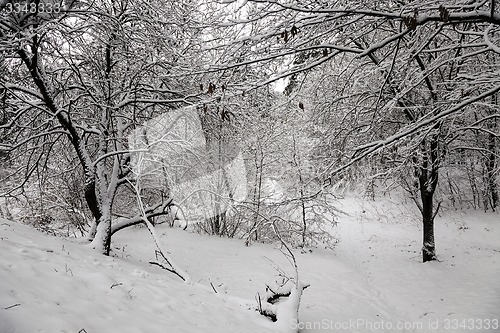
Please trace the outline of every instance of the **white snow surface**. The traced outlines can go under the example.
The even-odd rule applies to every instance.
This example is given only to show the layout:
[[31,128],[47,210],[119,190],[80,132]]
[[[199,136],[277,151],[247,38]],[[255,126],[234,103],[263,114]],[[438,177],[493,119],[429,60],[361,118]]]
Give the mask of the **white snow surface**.
[[[338,201],[337,206],[348,214],[340,217],[336,232],[342,240],[334,250],[315,248],[305,251],[295,250],[301,282],[311,285],[303,291],[300,302],[299,323],[272,322],[255,312],[256,293],[265,294],[265,285],[273,282],[277,276],[276,265],[293,276],[293,268],[276,246],[256,244],[246,248],[241,240],[212,237],[162,225],[157,227],[157,232],[169,254],[192,278],[192,284],[184,283],[177,276],[147,263],[154,258],[154,242],[146,228],[128,228],[114,235],[112,257],[102,256],[88,246],[73,240],[48,236],[17,222],[0,220],[0,333],[95,333],[258,332],[282,332],[298,330],[304,332],[500,332],[495,323],[500,317],[500,214],[476,211],[444,213],[436,218],[436,245],[440,262],[421,263],[421,228],[417,216],[410,206],[392,204],[390,200],[371,202],[352,197]],[[479,329],[479,322],[484,326],[490,320],[490,329]]]

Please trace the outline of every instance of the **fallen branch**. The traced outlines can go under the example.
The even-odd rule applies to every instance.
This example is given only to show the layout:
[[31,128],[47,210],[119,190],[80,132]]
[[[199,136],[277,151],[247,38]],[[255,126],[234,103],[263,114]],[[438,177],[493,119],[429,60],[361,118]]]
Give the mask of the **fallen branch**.
[[298,325],[291,325],[291,323],[298,323],[298,313],[300,304],[300,300],[303,290],[310,286],[309,284],[305,285],[299,282],[298,268],[294,254],[282,238],[274,222],[272,225],[273,230],[283,246],[288,252],[282,251],[294,268],[295,274],[295,278],[290,278],[285,275],[282,270],[278,269],[282,280],[276,282],[274,287],[266,285],[266,295],[262,298],[260,294],[257,294],[257,310],[262,315],[277,323],[286,332],[294,333],[298,332]]
[[[164,250],[160,240],[153,225],[149,219],[148,214],[148,210],[145,206],[142,200],[140,182],[144,159],[144,157],[141,152],[138,157],[136,164],[137,169],[134,173],[136,176],[135,182],[129,181],[129,183],[132,187],[135,193],[137,203],[139,210],[139,217],[146,226],[154,241],[156,248],[155,252],[157,261],[159,256],[167,263],[169,267],[167,267],[158,262],[151,261],[150,264],[156,265],[178,276],[185,282],[191,282],[190,278],[188,274],[173,262],[168,256]],[[165,208],[172,203],[171,198]]]
[[166,270],[176,275],[182,279],[184,281],[186,281],[186,279],[176,271],[173,269],[167,267],[158,262],[152,261],[148,262],[153,265],[155,265],[161,267],[161,268]]

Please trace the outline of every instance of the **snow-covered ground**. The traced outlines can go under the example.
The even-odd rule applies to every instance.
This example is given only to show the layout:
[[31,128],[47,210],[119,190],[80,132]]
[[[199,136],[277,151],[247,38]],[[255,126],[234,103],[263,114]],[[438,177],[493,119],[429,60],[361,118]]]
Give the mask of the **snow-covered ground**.
[[[276,266],[293,276],[293,269],[276,246],[257,244],[245,248],[242,241],[202,235],[161,225],[156,230],[175,261],[191,275],[193,283],[187,285],[174,275],[148,263],[154,259],[154,244],[146,228],[131,228],[121,231],[114,236],[112,257],[101,256],[86,246],[70,240],[48,236],[16,222],[0,220],[0,333],[62,332],[75,333],[237,332],[280,332],[280,327],[261,316],[253,308],[257,292],[263,293],[266,283],[272,283],[277,275]],[[335,251],[317,248],[306,251],[296,250],[301,280],[312,285],[303,292],[298,326],[302,332],[500,332],[500,214],[473,211],[465,213],[448,212],[436,220],[437,251],[441,261],[422,264],[420,252],[421,232],[417,217],[410,206],[390,204],[390,199],[372,202],[352,197],[338,201],[339,208],[349,214],[340,217],[337,232],[341,240]]]

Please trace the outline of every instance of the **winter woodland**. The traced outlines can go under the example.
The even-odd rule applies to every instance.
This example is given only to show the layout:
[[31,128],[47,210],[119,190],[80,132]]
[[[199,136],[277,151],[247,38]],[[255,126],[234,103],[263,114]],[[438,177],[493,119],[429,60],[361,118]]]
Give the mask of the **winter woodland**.
[[494,0],[393,0],[389,1],[257,0],[0,0],[0,282],[0,333],[25,332],[389,332],[500,332],[500,288],[497,281],[500,271],[500,3]]

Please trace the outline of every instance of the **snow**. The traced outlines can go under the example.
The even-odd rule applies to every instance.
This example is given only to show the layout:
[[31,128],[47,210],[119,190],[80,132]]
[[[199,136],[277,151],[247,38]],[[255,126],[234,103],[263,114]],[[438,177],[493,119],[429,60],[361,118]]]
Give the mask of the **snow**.
[[[380,301],[391,307],[391,318],[403,318],[410,322],[420,321],[426,324],[439,320],[441,327],[434,332],[448,332],[443,326],[446,320],[500,318],[500,287],[497,281],[500,274],[500,217],[498,213],[485,213],[477,211],[459,212],[448,212],[436,218],[435,229],[438,262],[421,263],[421,227],[416,209],[411,205],[398,205],[376,202],[361,202],[357,200],[346,200],[344,209],[357,216],[358,222],[347,227],[345,221],[340,221],[339,225],[344,244],[340,246],[338,257],[356,266],[357,272],[363,276],[371,291],[377,294]],[[472,329],[457,329],[458,332],[481,331]],[[355,241],[358,245],[352,246]]]
[[[293,277],[295,271],[279,249],[272,245],[256,244],[246,248],[241,240],[207,236],[163,225],[157,226],[157,235],[173,260],[191,276],[192,283],[187,284],[173,274],[149,264],[154,258],[154,242],[146,228],[127,228],[114,235],[112,256],[106,257],[77,241],[49,236],[16,222],[0,220],[0,333],[59,332],[153,333],[158,332],[278,332],[282,331],[323,332],[449,332],[445,325],[464,320],[500,320],[500,219],[498,214],[475,211],[459,212],[448,211],[436,219],[436,243],[439,262],[421,263],[421,227],[416,213],[410,204],[393,204],[394,198],[377,201],[349,197],[338,201],[339,208],[349,214],[340,217],[336,232],[342,240],[334,251],[318,248],[295,252],[301,281],[310,285],[300,297],[299,323],[293,322],[293,313],[286,312],[290,322],[272,322],[255,312],[257,292],[264,296],[266,285],[276,280],[278,267]],[[452,332],[499,332],[500,329],[480,330],[475,327],[469,328],[458,327]],[[298,302],[297,294],[291,294],[288,305]]]

